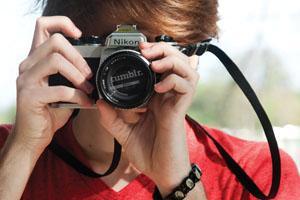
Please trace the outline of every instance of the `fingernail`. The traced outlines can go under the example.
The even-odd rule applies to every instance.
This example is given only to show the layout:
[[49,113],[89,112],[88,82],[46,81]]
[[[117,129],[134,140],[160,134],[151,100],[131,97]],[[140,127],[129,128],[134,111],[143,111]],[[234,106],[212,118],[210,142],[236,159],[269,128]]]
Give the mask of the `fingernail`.
[[151,68],[155,70],[159,70],[160,69],[159,62],[160,61],[153,61],[151,64]]
[[153,66],[157,65],[158,61],[154,61],[150,64]]
[[161,82],[159,82],[154,85],[155,88],[159,88],[161,86]]
[[88,74],[87,75],[86,79],[88,80],[92,78],[93,74],[92,72]]
[[82,34],[82,33],[78,28],[74,28],[74,30],[73,30],[76,34],[79,38]]

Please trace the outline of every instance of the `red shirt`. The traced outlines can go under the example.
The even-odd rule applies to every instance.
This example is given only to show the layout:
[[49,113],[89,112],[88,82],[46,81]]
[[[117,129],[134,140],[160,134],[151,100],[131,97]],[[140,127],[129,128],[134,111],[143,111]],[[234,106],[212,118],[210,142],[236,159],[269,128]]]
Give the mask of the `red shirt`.
[[[152,199],[152,195],[155,185],[149,178],[142,174],[138,176],[118,193],[109,188],[101,179],[90,178],[80,174],[71,167],[54,155],[49,149],[45,149],[44,153],[40,157],[35,167],[24,192],[22,199],[27,200],[41,200],[45,199],[58,200],[78,199],[91,200],[122,200],[131,199],[140,200]],[[256,199],[248,193],[236,179],[234,175],[230,172],[216,148],[212,142],[204,133],[196,136],[190,126],[186,122],[186,127],[188,138],[189,150],[191,162],[197,163],[203,171],[202,182],[208,199],[211,200]],[[205,127],[207,131],[220,142],[223,146],[246,171],[266,194],[269,190],[271,183],[271,160],[268,148],[266,143],[252,142],[239,139],[226,134],[218,130]],[[281,150],[282,173],[280,189],[276,199],[289,200],[295,200],[300,199],[300,177],[295,164],[288,154]],[[64,147],[79,159],[82,163],[87,163],[81,148],[75,138],[72,131],[72,123],[67,123],[55,136],[57,141]],[[8,134],[11,129],[10,125],[0,127],[0,147],[3,145]]]

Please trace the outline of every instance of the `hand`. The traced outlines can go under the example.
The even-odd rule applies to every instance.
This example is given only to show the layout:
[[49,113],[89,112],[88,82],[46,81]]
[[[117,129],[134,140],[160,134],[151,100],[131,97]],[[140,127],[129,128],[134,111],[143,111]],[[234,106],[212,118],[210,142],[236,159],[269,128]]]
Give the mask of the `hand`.
[[[70,37],[77,38],[81,37],[81,32],[72,22],[69,18],[60,16],[55,17],[42,17],[37,20],[32,46],[28,57],[20,64],[19,71],[19,75],[17,79],[17,106],[16,119],[14,131],[14,137],[23,145],[41,153],[50,142],[56,130],[62,127],[71,115],[72,111],[68,109],[56,109],[52,108],[47,104],[61,101],[76,103],[85,106],[92,105],[86,94],[92,91],[92,87],[87,80],[91,76],[91,72],[86,62],[76,49],[60,34],[55,32],[61,32]],[[59,72],[75,85],[77,89],[64,86],[55,86],[49,87],[48,82],[48,76]]]
[[156,94],[152,98],[148,106],[148,110],[136,124],[130,124],[120,117],[119,112],[103,101],[98,101],[97,105],[100,112],[100,122],[103,127],[119,141],[123,148],[124,152],[128,159],[135,167],[153,180],[158,185],[159,189],[167,194],[180,183],[190,170],[190,164],[184,124],[186,112],[192,101],[199,76],[195,69],[192,68],[192,59],[183,54],[173,47],[165,43],[142,43],[140,46],[143,56],[150,60],[162,58],[153,62],[151,66],[153,71],[159,73],[163,73],[163,79],[155,85]]

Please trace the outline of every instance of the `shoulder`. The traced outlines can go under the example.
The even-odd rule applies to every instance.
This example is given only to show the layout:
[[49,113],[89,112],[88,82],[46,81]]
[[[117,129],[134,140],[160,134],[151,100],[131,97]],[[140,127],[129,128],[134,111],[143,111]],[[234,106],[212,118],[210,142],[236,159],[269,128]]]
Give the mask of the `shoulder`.
[[[247,162],[246,160],[244,164],[248,165],[247,169],[249,173],[249,175],[259,187],[266,194],[269,192],[272,181],[272,161],[270,153],[268,146],[264,143],[262,144],[260,143],[259,147],[259,151],[257,151],[252,161],[249,157]],[[284,151],[280,148],[281,172],[281,180],[279,190],[275,199],[295,199],[299,198],[300,194],[299,187],[300,189],[300,178],[298,170],[296,165],[294,161],[289,154]],[[255,198],[248,194],[250,199]]]
[[197,126],[194,126],[188,122],[186,122],[186,127],[189,146],[191,151],[196,148],[198,149],[202,147],[205,151],[205,153],[210,155],[211,154],[215,154],[221,157],[218,150],[215,141],[219,144],[233,157],[240,162],[244,162],[248,157],[252,157],[254,155],[259,155],[260,152],[264,147],[267,144],[263,142],[258,142],[250,141],[238,138],[231,135],[221,130],[198,124]]
[[[237,182],[234,175],[229,170],[212,139],[206,134],[206,132],[217,141],[253,180],[264,193],[267,194],[272,183],[272,161],[269,148],[267,142],[257,142],[240,139],[232,136],[218,129],[202,126],[202,130],[199,126],[196,130],[187,124],[188,139],[192,154],[191,156],[206,169],[206,172],[214,174],[213,176],[207,175],[211,178],[214,178],[216,182],[227,185],[226,189],[221,187],[218,189],[225,190],[221,192],[221,196],[241,196],[245,199],[252,199],[253,197],[243,188],[241,184]],[[300,186],[300,177],[295,163],[289,155],[282,150],[280,150],[281,162],[281,185],[276,199],[296,199],[295,195],[300,196],[300,191],[297,190]],[[205,162],[201,162],[201,160],[205,160]],[[207,167],[203,165],[210,165]],[[190,140],[196,140],[196,142]],[[198,149],[194,151],[193,149]]]
[[4,125],[0,125],[0,149],[4,144],[5,142],[7,137],[11,131],[13,126],[10,124],[2,124]]
[[4,135],[9,133],[11,130],[13,126],[12,124],[4,124],[0,125],[0,134],[3,135],[4,133]]

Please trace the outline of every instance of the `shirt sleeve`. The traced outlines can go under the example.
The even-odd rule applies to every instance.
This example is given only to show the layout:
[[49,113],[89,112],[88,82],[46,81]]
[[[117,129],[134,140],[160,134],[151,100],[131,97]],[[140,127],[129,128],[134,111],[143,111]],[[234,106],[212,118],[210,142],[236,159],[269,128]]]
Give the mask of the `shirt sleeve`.
[[[294,199],[298,199],[300,196],[300,178],[299,173],[297,167],[295,163],[289,155],[285,151],[280,150],[281,162],[281,180],[278,193],[274,199],[277,200]],[[255,182],[264,193],[264,194],[268,194],[272,183],[272,164],[269,149],[266,147],[264,147],[259,155],[259,159],[256,163],[257,165],[252,167],[254,170],[252,171],[251,176]],[[244,194],[247,198],[244,199],[255,200],[257,199],[248,192],[244,190]]]
[[11,130],[12,126],[10,125],[0,125],[0,149],[2,148],[6,140],[8,135]]

